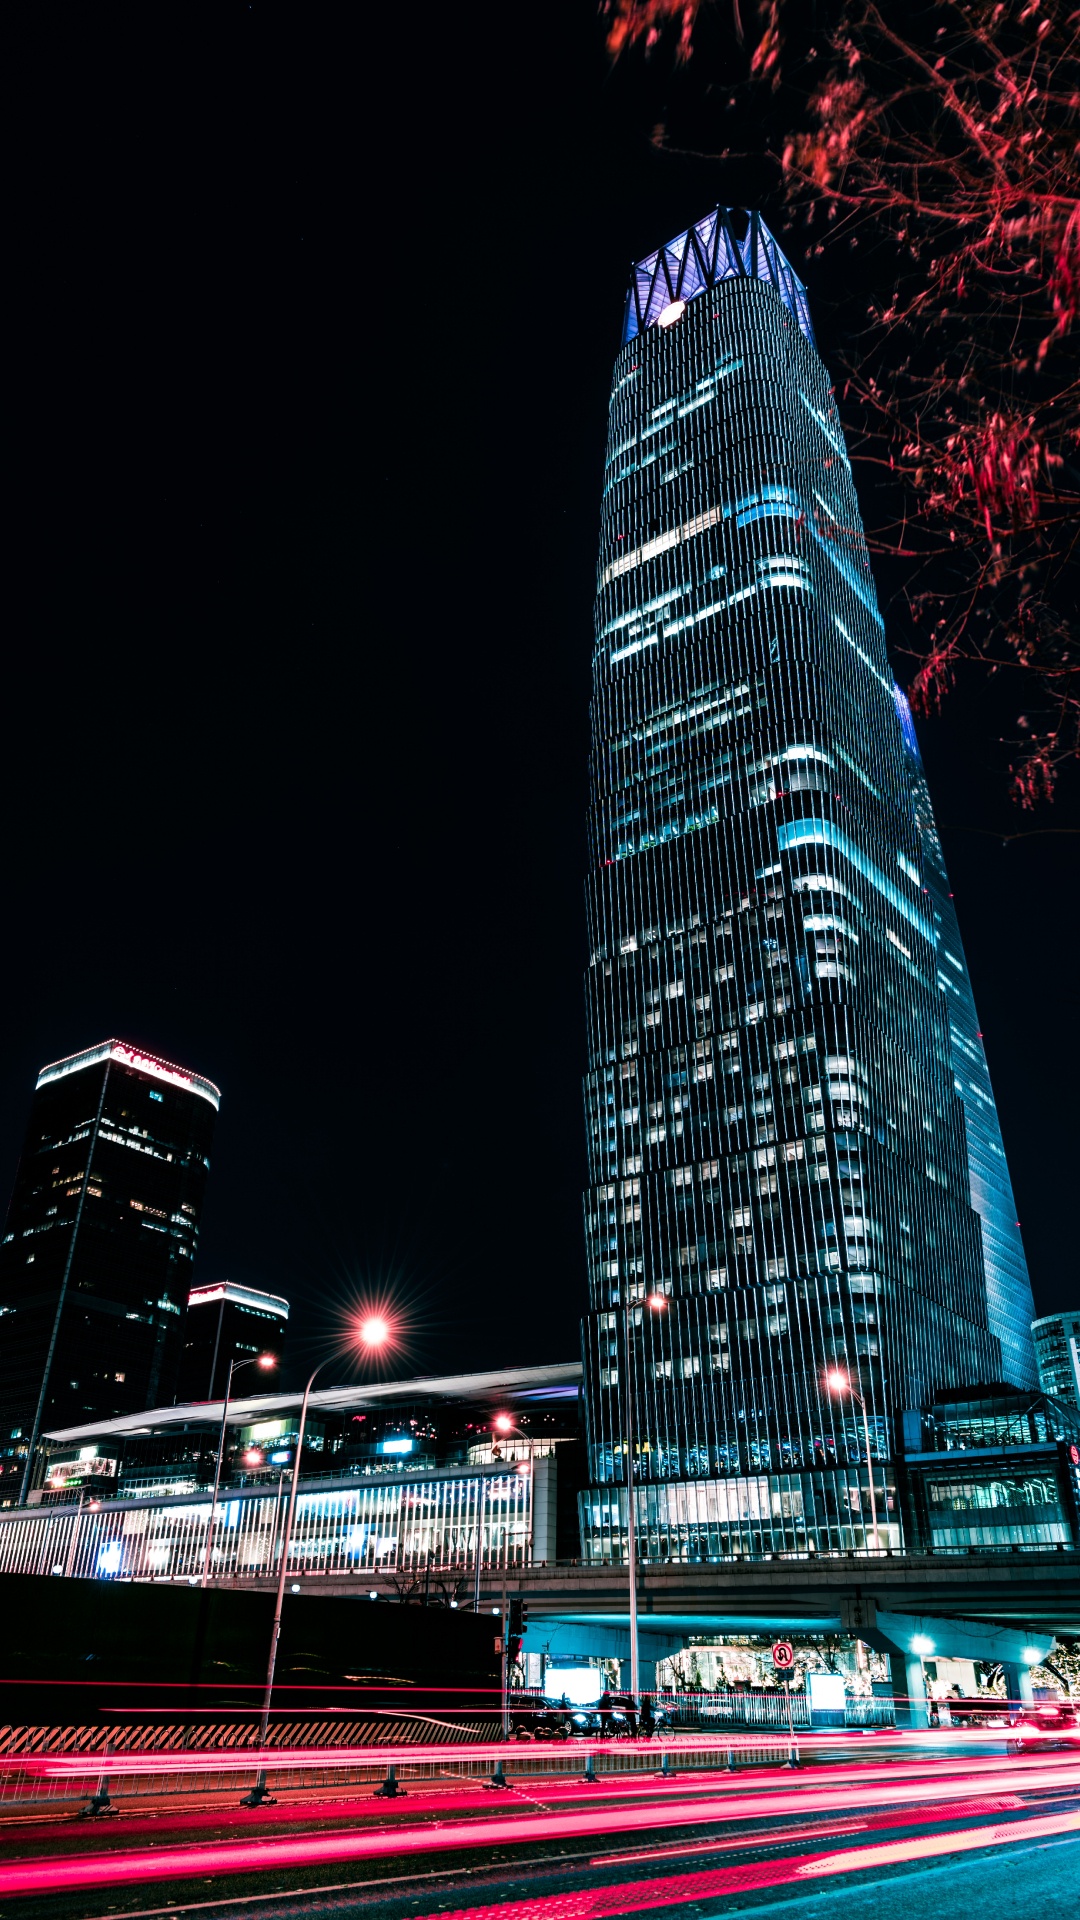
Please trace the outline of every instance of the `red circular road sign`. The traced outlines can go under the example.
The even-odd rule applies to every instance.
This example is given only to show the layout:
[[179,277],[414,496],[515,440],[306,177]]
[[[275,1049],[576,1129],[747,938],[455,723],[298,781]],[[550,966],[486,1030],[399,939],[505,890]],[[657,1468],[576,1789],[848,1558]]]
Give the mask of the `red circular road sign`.
[[772,1656],[775,1668],[788,1669],[794,1665],[794,1652],[791,1643],[781,1641],[774,1644],[772,1648]]

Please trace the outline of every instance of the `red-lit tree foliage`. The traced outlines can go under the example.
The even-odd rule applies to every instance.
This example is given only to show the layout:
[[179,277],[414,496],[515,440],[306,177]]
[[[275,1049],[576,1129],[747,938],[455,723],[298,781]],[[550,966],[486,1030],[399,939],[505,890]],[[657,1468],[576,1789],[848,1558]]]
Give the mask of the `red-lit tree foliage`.
[[[1020,715],[1010,771],[1014,795],[1024,807],[1051,797],[1062,766],[1080,757],[1080,663],[1076,641],[1076,545],[1080,516],[1080,384],[1074,364],[1080,317],[1080,219],[1076,127],[1080,93],[1080,13],[1040,0],[833,0],[809,38],[803,0],[713,0],[726,32],[721,89],[707,82],[700,105],[714,115],[755,105],[763,132],[758,157],[762,197],[807,221],[811,254],[857,256],[872,293],[868,328],[849,353],[842,393],[855,455],[878,468],[876,546],[904,564],[915,704],[934,708],[955,685],[963,662],[1018,676]],[[643,44],[688,59],[707,22],[703,0],[608,0],[606,27],[613,56]]]

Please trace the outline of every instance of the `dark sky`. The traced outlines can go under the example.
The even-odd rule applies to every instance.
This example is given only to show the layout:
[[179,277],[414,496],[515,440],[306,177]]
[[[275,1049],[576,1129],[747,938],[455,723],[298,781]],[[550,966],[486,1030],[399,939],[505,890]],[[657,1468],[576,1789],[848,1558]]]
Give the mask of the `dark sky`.
[[[659,155],[649,145],[656,82],[607,76],[589,7],[479,11],[276,8],[218,5],[26,9],[5,27],[19,92],[7,267],[17,335],[7,366],[15,404],[13,570],[4,733],[7,1007],[0,1067],[0,1180],[10,1185],[38,1065],[115,1033],[209,1075],[224,1088],[198,1277],[230,1275],[294,1301],[294,1369],[327,1349],[349,1297],[397,1287],[416,1325],[409,1369],[572,1356],[585,1284],[580,1216],[584,815],[591,599],[607,391],[629,263],[715,204],[724,188],[713,163]],[[923,733],[1041,1310],[1075,1302],[1076,844],[1068,799],[1036,824],[1056,830],[1003,845],[999,836],[1032,826],[1004,798],[995,713],[977,687]],[[807,274],[826,355],[843,325],[838,263],[825,254]]]

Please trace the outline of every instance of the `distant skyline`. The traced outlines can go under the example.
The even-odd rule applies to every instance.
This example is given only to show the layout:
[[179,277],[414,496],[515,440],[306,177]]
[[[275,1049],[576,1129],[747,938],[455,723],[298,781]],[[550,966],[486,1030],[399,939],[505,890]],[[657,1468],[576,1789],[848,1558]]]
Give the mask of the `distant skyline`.
[[[0,1043],[0,1185],[6,1208],[38,1068],[114,1032],[213,1079],[223,1091],[195,1279],[248,1283],[291,1300],[289,1378],[338,1336],[342,1310],[366,1286],[406,1285],[419,1323],[408,1371],[572,1356],[585,1297],[582,972],[590,646],[608,381],[629,263],[717,203],[718,168],[652,148],[647,81],[610,86],[594,21],[571,8],[548,40],[527,20],[502,21],[500,58],[515,86],[495,88],[479,23],[437,23],[410,55],[409,88],[357,100],[352,25],[223,7],[214,18],[142,22],[137,40],[101,19],[26,19],[17,232],[16,653],[7,706],[6,1029]],[[993,690],[982,686],[918,728],[980,1014],[1039,1312],[1074,1305],[1076,803],[1070,792],[1033,820],[1008,805]],[[851,303],[851,260],[803,259],[799,237],[777,226],[808,285],[825,362],[866,320]],[[400,68],[391,25],[367,24],[363,69]],[[876,567],[887,630],[895,579]]]

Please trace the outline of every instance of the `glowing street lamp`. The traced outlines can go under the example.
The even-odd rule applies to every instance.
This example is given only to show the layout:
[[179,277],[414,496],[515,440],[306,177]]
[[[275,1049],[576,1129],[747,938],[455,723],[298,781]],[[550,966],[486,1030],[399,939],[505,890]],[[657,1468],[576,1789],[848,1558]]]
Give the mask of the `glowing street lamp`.
[[495,1437],[492,1450],[493,1458],[501,1458],[497,1441],[514,1436],[524,1444],[531,1460],[533,1449],[532,1437],[524,1432],[510,1414],[504,1412],[496,1415],[492,1421],[492,1430]]
[[873,1461],[871,1451],[867,1411],[865,1401],[848,1375],[837,1368],[827,1372],[826,1380],[830,1390],[838,1394],[848,1392],[861,1409],[863,1422],[869,1485],[871,1516],[871,1544],[873,1551],[880,1547],[877,1516]]
[[[480,1609],[483,1533],[487,1493],[489,1482],[488,1478],[482,1475],[480,1480],[477,1501],[476,1542],[474,1556],[474,1609],[478,1614]],[[492,1462],[503,1459],[497,1443],[498,1438],[521,1432],[509,1413],[503,1412],[493,1416],[492,1431],[496,1437],[492,1446]],[[528,1461],[520,1463],[517,1471],[531,1474],[531,1444]]]
[[228,1371],[217,1454],[210,1512],[208,1522],[201,1582],[203,1589],[207,1586],[209,1576],[213,1538],[216,1520],[218,1495],[223,1463],[231,1389],[234,1372],[250,1364],[256,1364],[264,1371],[272,1370],[277,1364],[276,1356],[267,1353],[241,1360],[231,1359]]
[[[266,1680],[260,1723],[260,1745],[265,1746],[270,1715],[288,1560],[294,1521],[303,1444],[310,1394],[318,1374],[337,1356],[333,1355],[317,1365],[309,1378],[302,1397],[291,1479],[289,1499],[280,1551],[280,1558]],[[384,1315],[368,1314],[357,1325],[356,1336],[359,1344],[372,1352],[392,1344],[393,1327]],[[256,1806],[266,1801],[266,1771],[264,1766],[259,1771],[255,1785],[241,1804]]]

